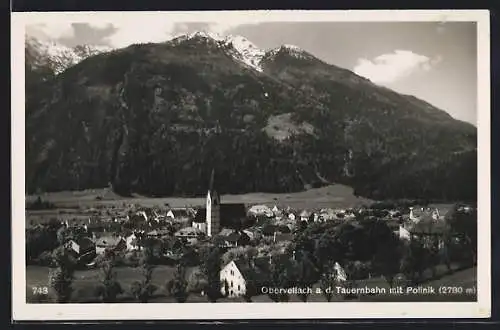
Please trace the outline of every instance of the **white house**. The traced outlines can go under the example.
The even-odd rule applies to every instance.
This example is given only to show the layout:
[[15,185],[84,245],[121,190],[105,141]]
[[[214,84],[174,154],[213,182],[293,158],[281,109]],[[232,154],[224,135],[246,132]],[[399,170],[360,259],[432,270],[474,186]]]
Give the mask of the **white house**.
[[342,281],[346,281],[347,279],[347,275],[345,271],[340,265],[338,262],[335,262],[334,269],[336,272],[336,276],[337,280]]
[[[246,286],[247,284],[243,274],[242,273],[234,260],[226,265],[220,272],[221,289],[221,293],[231,298],[235,297],[242,296],[246,293]],[[228,292],[225,291],[228,290]]]
[[252,215],[259,216],[273,217],[274,215],[273,211],[267,206],[265,205],[254,205],[249,208],[248,213]]
[[409,231],[405,228],[404,228],[403,224],[400,224],[399,227],[399,239],[402,240],[409,240],[411,239],[411,235]]
[[300,220],[303,221],[308,221],[310,216],[311,216],[311,213],[309,211],[305,210],[303,210],[300,214]]
[[126,238],[126,242],[127,250],[131,251],[140,250],[140,245],[138,244],[138,240],[137,236],[133,233],[127,237]]

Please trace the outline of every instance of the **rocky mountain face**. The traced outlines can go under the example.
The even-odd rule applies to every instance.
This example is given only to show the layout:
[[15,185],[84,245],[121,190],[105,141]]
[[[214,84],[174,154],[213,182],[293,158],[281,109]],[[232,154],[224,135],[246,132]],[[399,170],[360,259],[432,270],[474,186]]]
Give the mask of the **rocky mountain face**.
[[225,37],[199,32],[178,37],[164,43],[135,45],[89,56],[48,79],[37,79],[37,88],[26,90],[26,175],[28,192],[102,187],[111,184],[116,191],[124,195],[134,192],[150,195],[195,195],[205,192],[211,170],[215,168],[221,193],[265,192],[291,192],[335,182],[352,185],[358,194],[373,198],[424,198],[440,200],[476,199],[476,127],[456,120],[446,113],[414,97],[399,94],[375,84],[347,70],[325,63],[306,51],[289,44],[264,52],[243,37]]

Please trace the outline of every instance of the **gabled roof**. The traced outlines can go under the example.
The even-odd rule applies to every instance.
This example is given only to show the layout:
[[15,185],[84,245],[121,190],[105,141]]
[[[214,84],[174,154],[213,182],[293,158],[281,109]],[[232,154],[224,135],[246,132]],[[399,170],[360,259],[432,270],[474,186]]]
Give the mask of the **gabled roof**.
[[178,209],[171,209],[166,213],[171,212],[174,214],[174,217],[188,217],[190,216],[188,210],[184,208],[180,208]]
[[97,247],[98,246],[113,247],[119,244],[123,239],[122,237],[106,236],[102,236],[104,237],[100,237],[96,242]]
[[236,266],[247,283],[257,285],[262,285],[266,283],[269,279],[269,275],[265,268],[268,262],[264,262],[260,263],[254,261],[254,265],[247,261],[241,260],[233,260]]
[[205,223],[206,221],[206,208],[199,208],[197,211],[197,212],[194,219],[193,218],[193,222],[198,223]]
[[225,235],[225,240],[229,242],[237,242],[241,240],[242,239],[250,240],[250,238],[246,233],[240,232],[234,232],[230,234],[226,236]]

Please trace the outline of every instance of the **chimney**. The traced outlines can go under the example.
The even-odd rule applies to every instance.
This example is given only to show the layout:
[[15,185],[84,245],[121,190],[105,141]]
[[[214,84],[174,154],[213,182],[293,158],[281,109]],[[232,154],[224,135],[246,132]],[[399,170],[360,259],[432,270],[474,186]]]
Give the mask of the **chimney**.
[[413,212],[413,207],[408,208],[410,209],[410,215],[409,213],[410,218],[413,218],[414,217]]

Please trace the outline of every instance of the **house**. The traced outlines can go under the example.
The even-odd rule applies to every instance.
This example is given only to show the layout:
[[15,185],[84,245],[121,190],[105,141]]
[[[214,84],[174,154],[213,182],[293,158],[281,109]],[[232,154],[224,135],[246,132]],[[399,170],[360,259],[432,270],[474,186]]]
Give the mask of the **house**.
[[265,205],[254,205],[249,208],[248,213],[249,215],[258,216],[264,216],[270,218],[274,216],[272,209]]
[[96,242],[96,251],[99,255],[103,253],[107,250],[116,251],[122,251],[126,249],[127,245],[126,241],[123,237],[119,236],[101,236]]
[[347,281],[347,275],[345,271],[340,265],[338,262],[335,262],[334,267],[334,269],[336,273],[336,279],[339,281],[343,281],[341,282]]
[[400,238],[402,234],[405,239],[409,240],[414,239],[420,239],[423,243],[425,247],[430,247],[435,244],[440,248],[444,246],[444,239],[449,229],[448,224],[444,221],[436,220],[432,219],[421,220],[418,222],[410,222],[404,226],[403,225],[400,234]]
[[297,218],[296,214],[292,212],[288,213],[288,218],[293,221],[295,221]]
[[277,226],[275,225],[267,225],[262,228],[261,232],[264,237],[273,237],[274,234],[277,230]]
[[194,218],[192,222],[192,227],[196,229],[205,233],[206,233],[207,229],[206,214],[206,208],[200,208],[196,213]]
[[260,292],[260,288],[264,287],[268,281],[268,272],[266,268],[267,262],[257,263],[257,260],[248,261],[238,260],[233,260],[224,266],[220,272],[221,290],[222,294],[230,298],[234,298],[244,296],[248,292],[256,293]]
[[421,221],[440,220],[444,219],[442,218],[440,214],[438,209],[437,208],[433,209],[427,208],[418,208],[410,207],[409,218],[412,222],[417,223]]
[[186,221],[190,219],[190,217],[191,217],[189,212],[188,209],[184,208],[178,208],[174,209],[170,209],[167,213],[166,215],[167,219],[171,220],[182,221]]
[[96,252],[96,244],[88,237],[81,237],[80,239],[67,241],[66,248],[70,251],[71,251],[74,256],[74,257],[78,258],[85,255],[90,254],[95,254]]
[[219,246],[224,247],[235,247],[248,245],[250,242],[250,237],[245,233],[241,231],[231,230],[231,232],[226,234],[226,233],[222,234],[222,232],[217,236],[217,240],[219,244]]
[[195,244],[197,241],[205,236],[205,233],[195,228],[191,227],[186,227],[181,229],[174,234],[174,236],[182,240],[186,240],[189,244]]
[[262,236],[260,231],[257,229],[253,228],[249,228],[242,231],[251,239],[249,240],[256,240],[260,238]]
[[126,242],[126,246],[127,250],[132,251],[141,250],[141,247],[139,243],[139,239],[137,235],[134,233],[133,233],[128,236],[127,236],[125,240]]
[[300,215],[300,220],[303,221],[309,221],[309,219],[312,214],[312,213],[307,210],[303,210],[300,214],[299,217]]
[[292,241],[294,237],[292,233],[288,232],[289,233],[274,232],[273,237],[273,242],[276,243],[283,242],[287,242]]

